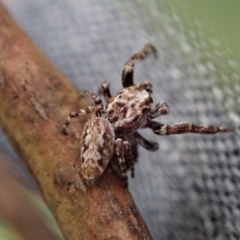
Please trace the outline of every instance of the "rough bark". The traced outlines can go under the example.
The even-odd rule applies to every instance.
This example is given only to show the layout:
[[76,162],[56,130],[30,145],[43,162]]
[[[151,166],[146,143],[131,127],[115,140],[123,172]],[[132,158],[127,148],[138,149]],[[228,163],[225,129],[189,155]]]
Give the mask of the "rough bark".
[[95,184],[89,186],[84,184],[79,174],[79,136],[87,117],[83,117],[71,124],[67,138],[61,132],[61,128],[70,110],[75,110],[80,107],[84,107],[88,104],[83,98],[79,98],[79,93],[67,80],[46,58],[9,16],[5,9],[0,5],[0,123],[6,134],[22,160],[28,167],[36,181],[46,202],[59,224],[66,239],[152,239],[127,189],[124,188],[122,182],[112,175],[106,172]]

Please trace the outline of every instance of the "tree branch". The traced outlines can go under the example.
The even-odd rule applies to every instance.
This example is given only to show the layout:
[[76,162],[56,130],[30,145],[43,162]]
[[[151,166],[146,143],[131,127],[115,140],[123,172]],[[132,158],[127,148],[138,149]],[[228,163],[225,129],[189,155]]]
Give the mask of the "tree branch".
[[0,123],[12,144],[18,152],[20,157],[28,167],[36,181],[48,206],[56,218],[67,240],[69,239],[152,239],[127,189],[123,188],[122,182],[107,172],[93,186],[85,186],[79,174],[79,135],[87,118],[83,117],[71,125],[69,130],[72,134],[67,137],[61,134],[61,128],[70,110],[74,110],[80,107],[87,107],[87,102],[83,99],[79,98],[79,94],[76,90],[67,80],[45,57],[9,16],[4,8],[0,5]]

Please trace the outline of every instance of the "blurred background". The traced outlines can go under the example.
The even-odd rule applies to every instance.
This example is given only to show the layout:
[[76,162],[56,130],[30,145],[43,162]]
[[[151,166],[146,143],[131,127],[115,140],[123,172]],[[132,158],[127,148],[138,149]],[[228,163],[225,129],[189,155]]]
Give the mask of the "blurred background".
[[[101,81],[106,79],[110,82],[111,92],[115,93],[121,89],[121,73],[123,65],[130,56],[141,49],[143,45],[150,42],[158,48],[159,56],[157,60],[152,56],[135,66],[135,83],[145,80],[151,81],[154,87],[153,100],[167,102],[170,107],[170,114],[156,119],[164,123],[172,124],[185,121],[195,123],[211,124],[239,127],[240,61],[240,33],[239,29],[240,19],[240,1],[198,1],[184,0],[180,1],[148,0],[117,1],[103,0],[70,0],[66,1],[54,0],[4,0],[3,2],[13,17],[48,57],[69,79],[80,90],[86,89],[96,92]],[[135,178],[129,181],[131,193],[154,239],[240,239],[240,171],[239,132],[209,136],[190,134],[179,136],[156,136],[149,130],[141,130],[146,138],[159,143],[160,149],[153,153],[139,147],[139,159],[135,169]],[[6,139],[5,134],[0,132],[0,150],[6,157],[0,158],[2,163],[27,190],[29,194],[35,196],[39,205],[43,206],[35,184]],[[5,222],[1,221],[0,239],[18,239],[16,235],[6,238]],[[56,229],[55,223],[50,219],[51,225]],[[46,208],[41,207],[40,211],[46,212]]]

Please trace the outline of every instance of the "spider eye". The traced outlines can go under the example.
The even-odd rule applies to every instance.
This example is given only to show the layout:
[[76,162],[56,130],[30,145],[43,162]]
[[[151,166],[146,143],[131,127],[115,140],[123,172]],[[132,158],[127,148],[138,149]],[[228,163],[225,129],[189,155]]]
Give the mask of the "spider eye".
[[146,90],[148,93],[152,93],[152,89],[150,88],[146,88]]
[[152,85],[150,84],[144,87],[144,88],[147,92],[151,94],[152,92]]

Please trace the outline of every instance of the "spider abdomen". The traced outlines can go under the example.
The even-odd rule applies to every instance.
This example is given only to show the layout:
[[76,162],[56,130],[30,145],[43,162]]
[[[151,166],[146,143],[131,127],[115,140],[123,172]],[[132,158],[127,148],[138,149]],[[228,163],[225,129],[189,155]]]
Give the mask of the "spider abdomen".
[[115,140],[115,135],[114,130],[110,123],[106,119],[102,118],[92,118],[85,124],[81,138],[81,172],[84,179],[89,180],[93,180],[101,176],[108,164],[112,157],[114,148]]

